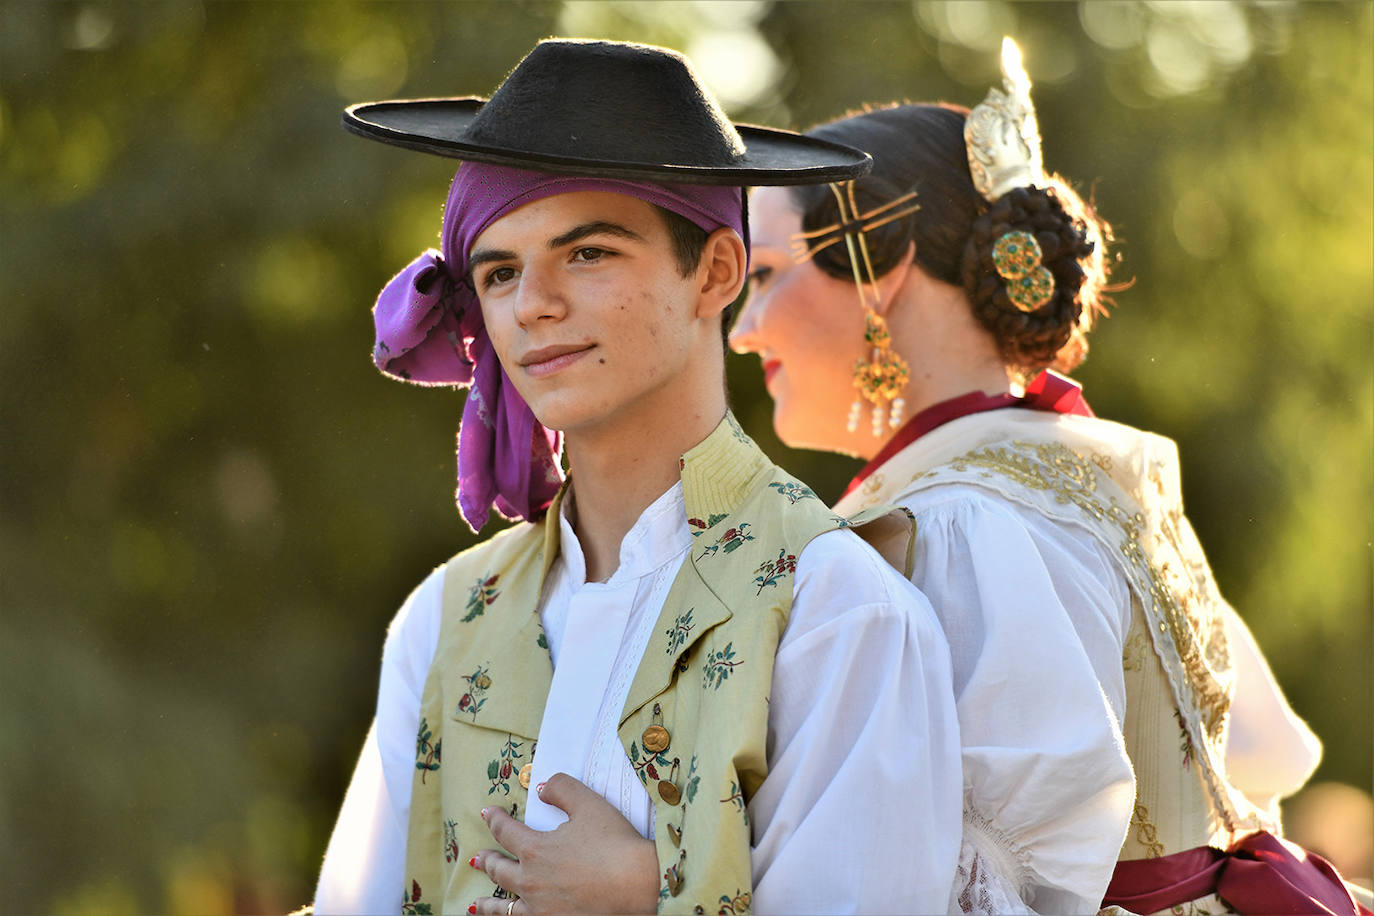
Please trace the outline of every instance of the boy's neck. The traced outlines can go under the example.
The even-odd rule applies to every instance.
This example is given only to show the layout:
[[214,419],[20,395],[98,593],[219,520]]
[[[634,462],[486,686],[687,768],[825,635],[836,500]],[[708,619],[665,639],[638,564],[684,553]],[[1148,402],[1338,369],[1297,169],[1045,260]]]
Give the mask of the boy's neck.
[[715,395],[673,411],[656,411],[653,417],[623,418],[603,429],[568,431],[566,443],[575,494],[572,523],[586,561],[587,582],[605,582],[618,568],[621,542],[644,511],[680,479],[679,457],[709,436],[727,412],[723,387]]

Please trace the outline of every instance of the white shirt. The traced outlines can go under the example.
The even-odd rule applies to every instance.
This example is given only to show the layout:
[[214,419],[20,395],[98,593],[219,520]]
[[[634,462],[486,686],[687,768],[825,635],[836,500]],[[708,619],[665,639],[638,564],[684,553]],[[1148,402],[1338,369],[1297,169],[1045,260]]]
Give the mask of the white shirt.
[[[926,599],[850,531],[833,531],[814,538],[797,559],[792,609],[775,660],[769,716],[768,775],[748,804],[753,834],[754,909],[761,913],[935,913],[946,909],[961,834],[959,732],[951,688],[948,649]],[[577,776],[617,807],[645,837],[653,834],[653,805],[620,746],[616,728],[629,686],[671,583],[692,545],[679,483],[649,507],[622,541],[619,567],[606,583],[587,583],[582,552],[570,525],[561,517],[562,548],[546,582],[540,612],[555,669],[532,783],[546,778],[556,767]],[[414,591],[391,624],[384,649],[378,707],[327,851],[315,900],[317,913],[393,912],[401,888],[420,697],[441,628],[443,567],[439,568]],[[589,728],[550,729],[556,718],[576,709],[596,710]],[[547,830],[559,819],[531,794],[527,820]],[[578,640],[589,625],[608,639]]]
[[[919,534],[912,577],[932,603],[949,642],[963,748],[965,780],[965,837],[951,912],[1008,914],[1034,912],[1096,912],[1112,873],[1134,804],[1134,773],[1121,736],[1126,704],[1122,651],[1133,613],[1129,588],[1104,548],[1086,529],[1059,524],[1030,509],[969,485],[952,484],[899,494],[895,501],[913,512]],[[1277,798],[1298,790],[1320,759],[1320,744],[1287,704],[1245,624],[1227,607],[1227,633],[1236,680],[1225,766],[1228,780],[1259,806],[1276,810]]]

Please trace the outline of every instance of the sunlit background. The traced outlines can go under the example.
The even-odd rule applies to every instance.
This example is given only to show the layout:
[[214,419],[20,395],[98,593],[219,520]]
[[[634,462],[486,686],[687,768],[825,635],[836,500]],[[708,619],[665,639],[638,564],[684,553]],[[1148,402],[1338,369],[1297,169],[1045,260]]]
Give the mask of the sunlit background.
[[[1182,447],[1185,499],[1225,592],[1251,625],[1291,699],[1327,745],[1319,779],[1368,790],[1371,777],[1371,524],[1374,436],[1374,4],[1271,2],[908,3],[88,3],[4,2],[0,7],[0,844],[0,908],[8,912],[278,912],[305,903],[370,714],[385,624],[426,571],[472,541],[451,503],[458,394],[395,385],[370,367],[370,303],[384,281],[436,238],[451,162],[361,141],[338,127],[343,104],[374,97],[488,93],[539,37],[555,34],[636,39],[686,50],[736,119],[803,128],[867,101],[944,99],[972,106],[995,80],[1000,36],[1017,36],[1034,80],[1048,166],[1076,181],[1118,229],[1122,291],[1080,376],[1098,413],[1172,436]],[[731,360],[735,409],[762,445],[833,499],[855,469],[852,461],[783,450],[772,435],[756,359]],[[1345,811],[1368,797],[1338,787],[1323,790]],[[1369,813],[1346,846],[1364,842],[1367,869]]]

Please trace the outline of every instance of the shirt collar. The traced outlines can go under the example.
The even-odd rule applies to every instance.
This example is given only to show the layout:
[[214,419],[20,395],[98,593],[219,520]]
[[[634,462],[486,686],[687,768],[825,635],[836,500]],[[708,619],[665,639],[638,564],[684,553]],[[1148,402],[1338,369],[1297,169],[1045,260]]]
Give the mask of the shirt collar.
[[[680,483],[675,484],[646,509],[622,541],[619,567],[607,584],[641,576],[690,548],[692,534],[701,532],[732,513],[746,499],[755,476],[774,467],[754,442],[747,436],[729,410],[711,434],[679,458]],[[554,498],[545,521],[544,559],[541,580],[547,575],[556,558],[562,558],[573,582],[586,583],[585,558],[567,515],[570,479]]]
[[[606,582],[607,586],[615,586],[648,575],[689,549],[692,538],[683,524],[684,512],[683,487],[681,483],[675,483],[646,508],[621,541],[618,568]],[[570,504],[564,499],[558,514],[562,557],[572,583],[586,583],[585,557],[569,518]]]

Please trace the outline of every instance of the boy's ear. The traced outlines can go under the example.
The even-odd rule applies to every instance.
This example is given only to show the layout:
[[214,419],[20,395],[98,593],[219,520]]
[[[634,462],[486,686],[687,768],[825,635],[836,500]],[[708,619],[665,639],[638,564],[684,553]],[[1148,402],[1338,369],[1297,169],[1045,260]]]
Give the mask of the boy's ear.
[[710,234],[703,247],[697,274],[701,284],[697,315],[701,318],[714,317],[730,305],[739,295],[747,279],[747,253],[741,237],[731,228],[721,227]]

